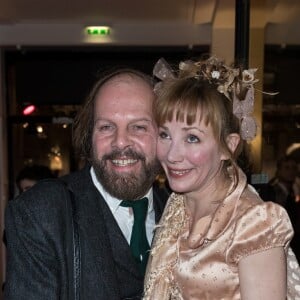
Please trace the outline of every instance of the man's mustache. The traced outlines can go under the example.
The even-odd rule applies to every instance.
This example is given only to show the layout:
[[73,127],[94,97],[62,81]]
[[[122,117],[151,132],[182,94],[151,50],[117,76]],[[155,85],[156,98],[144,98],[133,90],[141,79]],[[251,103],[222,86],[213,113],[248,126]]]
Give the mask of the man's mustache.
[[118,159],[122,157],[126,157],[128,159],[135,159],[145,161],[145,156],[129,148],[130,149],[122,150],[116,149],[107,154],[103,155],[102,160],[111,160]]

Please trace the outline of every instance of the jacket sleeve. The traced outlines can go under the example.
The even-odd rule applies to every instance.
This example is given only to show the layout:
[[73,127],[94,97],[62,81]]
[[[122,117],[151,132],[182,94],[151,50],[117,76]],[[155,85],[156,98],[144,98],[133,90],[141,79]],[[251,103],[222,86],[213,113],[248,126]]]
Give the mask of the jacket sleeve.
[[22,300],[67,299],[68,287],[66,242],[66,225],[67,227],[65,197],[67,197],[67,190],[62,183],[54,180],[47,180],[40,182],[16,199],[9,201],[5,215],[5,230],[7,242],[7,253],[6,276],[4,290],[4,299],[9,300]]

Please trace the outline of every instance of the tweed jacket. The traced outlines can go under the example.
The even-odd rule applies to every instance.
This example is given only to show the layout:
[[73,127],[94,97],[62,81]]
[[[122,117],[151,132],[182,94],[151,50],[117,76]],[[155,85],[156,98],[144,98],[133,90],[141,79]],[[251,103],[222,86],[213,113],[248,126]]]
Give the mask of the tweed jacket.
[[[5,226],[7,241],[7,262],[6,281],[4,291],[4,300],[31,300],[58,299],[65,300],[69,299],[71,270],[69,264],[71,254],[68,245],[70,237],[69,227],[70,213],[66,199],[69,195],[69,190],[73,193],[76,210],[74,220],[78,228],[80,247],[81,270],[80,274],[80,300],[101,300],[140,299],[143,291],[143,278],[139,273],[137,265],[132,257],[128,244],[103,198],[94,185],[90,176],[89,167],[66,176],[61,179],[51,179],[41,181],[19,197],[9,201],[6,211],[5,220]],[[160,217],[168,196],[167,191],[156,186],[153,188],[154,198],[154,206],[157,222]]]

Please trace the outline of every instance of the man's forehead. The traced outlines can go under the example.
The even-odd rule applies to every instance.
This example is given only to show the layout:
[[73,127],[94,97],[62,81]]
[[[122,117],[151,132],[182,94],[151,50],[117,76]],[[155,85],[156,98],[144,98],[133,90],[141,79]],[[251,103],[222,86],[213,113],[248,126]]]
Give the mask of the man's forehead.
[[102,88],[109,85],[116,85],[119,83],[137,84],[141,84],[149,87],[150,88],[151,88],[150,83],[149,84],[146,80],[139,76],[135,74],[127,73],[122,73],[124,74],[119,74],[111,78],[105,82],[102,86]]
[[115,77],[106,82],[99,91],[95,101],[96,107],[95,113],[100,117],[101,116],[109,114],[118,115],[118,114],[139,115],[139,117],[143,114],[147,115],[147,118],[153,114],[152,108],[154,97],[154,93],[150,85],[143,79],[130,74],[123,74]]
[[155,95],[151,85],[147,81],[140,77],[134,74],[120,74],[108,80],[99,90],[96,97],[96,102],[101,105],[111,103],[118,102],[123,101],[121,102],[127,101],[127,106],[134,105],[140,105],[145,106],[145,104],[152,106]]

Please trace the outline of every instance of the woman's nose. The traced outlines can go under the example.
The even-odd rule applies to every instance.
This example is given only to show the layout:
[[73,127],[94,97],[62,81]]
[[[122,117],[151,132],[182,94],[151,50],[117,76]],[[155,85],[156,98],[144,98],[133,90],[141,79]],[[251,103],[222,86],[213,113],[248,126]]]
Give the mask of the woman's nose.
[[173,142],[170,145],[167,155],[168,162],[175,163],[183,161],[184,157],[182,149],[179,145]]

